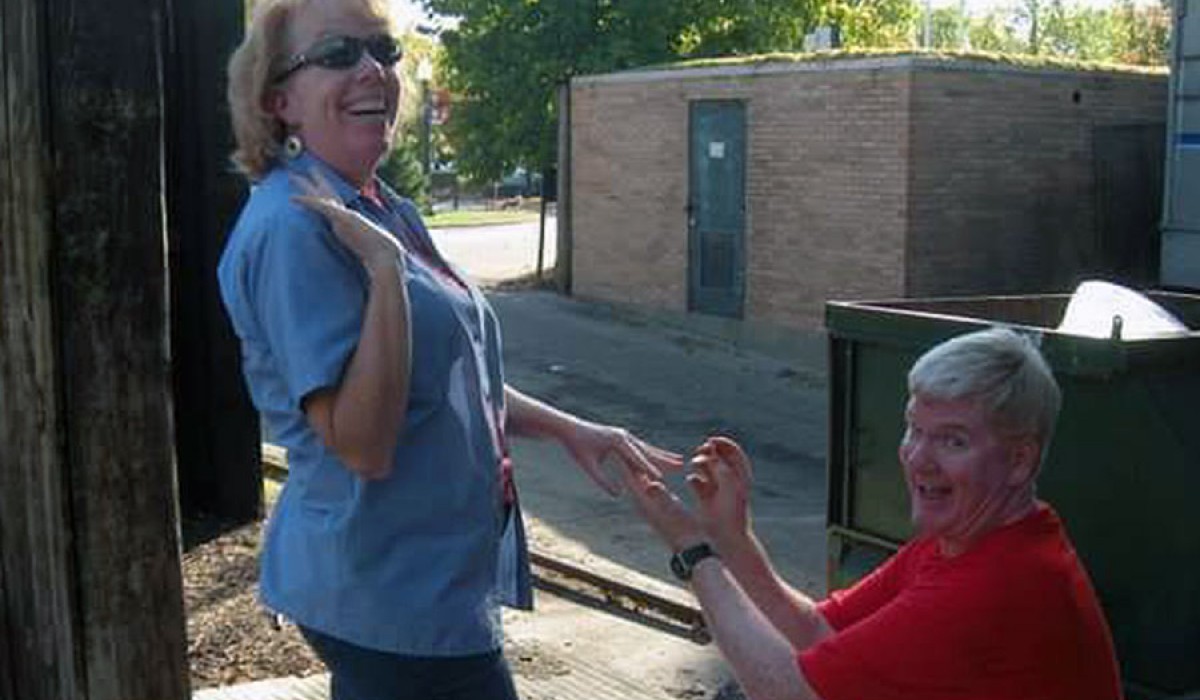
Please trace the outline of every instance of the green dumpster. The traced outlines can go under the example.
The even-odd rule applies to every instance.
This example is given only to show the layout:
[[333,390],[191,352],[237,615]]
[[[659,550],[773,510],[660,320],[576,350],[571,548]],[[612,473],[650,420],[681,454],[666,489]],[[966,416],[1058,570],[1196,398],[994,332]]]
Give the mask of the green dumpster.
[[[1149,340],[1111,340],[1068,335],[1055,331],[1070,298],[1066,294],[867,302],[829,302],[825,308],[830,350],[830,422],[828,502],[829,589],[845,587],[885,559],[911,534],[907,496],[896,452],[903,428],[907,369],[924,350],[947,338],[1000,323],[1036,337],[1064,392],[1058,429],[1039,480],[1039,496],[1057,508],[1090,573],[1111,626],[1129,700],[1160,700],[1200,692],[1200,332]],[[1193,329],[1200,329],[1200,296],[1155,291],[1146,295]]]

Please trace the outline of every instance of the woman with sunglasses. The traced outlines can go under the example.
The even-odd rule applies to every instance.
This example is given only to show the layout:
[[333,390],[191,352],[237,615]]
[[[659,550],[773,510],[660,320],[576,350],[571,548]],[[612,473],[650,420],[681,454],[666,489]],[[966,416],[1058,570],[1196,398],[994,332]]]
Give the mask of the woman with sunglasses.
[[621,429],[583,421],[524,395],[503,383],[498,322],[482,293],[440,256],[412,203],[399,197],[375,176],[391,145],[401,90],[397,69],[402,53],[384,0],[260,0],[244,41],[231,58],[229,96],[237,145],[234,161],[254,186],[227,244],[218,270],[222,296],[242,348],[243,371],[254,401],[274,438],[288,449],[290,473],[267,528],[261,561],[260,594],[266,606],[294,621],[331,672],[333,700],[513,699],[516,695],[501,650],[498,603],[530,607],[531,589],[521,516],[507,456],[506,433],[556,439],[597,484],[615,493],[617,484],[599,465],[611,453],[626,469],[649,473],[679,466],[679,457],[650,446]]

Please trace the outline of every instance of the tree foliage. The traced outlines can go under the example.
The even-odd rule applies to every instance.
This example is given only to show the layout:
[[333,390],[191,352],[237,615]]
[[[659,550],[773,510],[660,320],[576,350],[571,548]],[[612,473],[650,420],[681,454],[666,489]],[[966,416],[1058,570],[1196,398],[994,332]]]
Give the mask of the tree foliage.
[[379,168],[378,173],[397,193],[414,201],[421,209],[426,210],[430,204],[428,180],[423,170],[421,159],[420,143],[417,135],[410,129],[403,129],[397,135],[393,148]]
[[[428,12],[459,18],[458,26],[442,35],[444,54],[438,77],[456,96],[450,122],[444,128],[460,173],[480,179],[495,178],[519,166],[536,171],[554,163],[557,134],[557,88],[574,75],[602,73],[687,59],[801,50],[805,36],[818,26],[836,26],[844,48],[913,47],[920,41],[921,13],[917,0],[422,0]],[[1010,53],[1044,53],[1081,59],[1156,64],[1164,62],[1171,13],[1162,5],[1148,6],[1125,0],[1106,10],[1073,4],[1076,0],[1012,0],[1013,4],[980,17],[964,17],[959,7],[940,8],[930,17],[934,48],[983,50]]]
[[800,50],[805,36],[821,23],[837,22],[843,26],[843,40],[850,45],[880,46],[908,33],[916,11],[912,0],[628,0],[423,0],[427,11],[460,17],[458,28],[443,34],[446,59],[442,76],[456,96],[452,119],[446,127],[460,172],[476,177],[495,177],[519,165],[537,170],[554,163],[556,140],[557,88],[573,75],[609,72],[693,58]]
[[912,46],[919,10],[916,2],[909,0],[832,0],[822,5],[819,24],[839,27],[843,44],[847,48],[879,48]]
[[966,22],[969,49],[1005,53],[1022,53],[1137,65],[1162,65],[1166,63],[1170,31],[1171,15],[1167,3],[1152,4],[1136,3],[1132,0],[1119,0],[1108,8],[1063,0],[1019,0],[1014,5],[999,8],[979,17],[964,18],[957,7],[935,9],[933,17],[934,48],[961,48],[956,34],[943,30],[952,25]]

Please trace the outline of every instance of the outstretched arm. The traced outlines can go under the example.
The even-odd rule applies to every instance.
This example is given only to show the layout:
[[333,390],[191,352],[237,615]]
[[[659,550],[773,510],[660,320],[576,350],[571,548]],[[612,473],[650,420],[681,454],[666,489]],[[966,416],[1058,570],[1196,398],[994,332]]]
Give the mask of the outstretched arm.
[[620,490],[619,476],[604,473],[603,461],[611,455],[619,459],[627,470],[659,477],[662,471],[678,469],[682,466],[682,458],[678,455],[651,445],[622,428],[590,422],[560,410],[520,392],[511,386],[506,386],[507,428],[513,434],[543,439],[548,438],[558,441],[592,480],[610,494],[617,495]]
[[715,559],[701,561],[694,571],[691,586],[704,611],[707,623],[720,650],[730,664],[742,689],[751,700],[821,700],[804,677],[796,658],[796,650],[730,576],[721,562]]

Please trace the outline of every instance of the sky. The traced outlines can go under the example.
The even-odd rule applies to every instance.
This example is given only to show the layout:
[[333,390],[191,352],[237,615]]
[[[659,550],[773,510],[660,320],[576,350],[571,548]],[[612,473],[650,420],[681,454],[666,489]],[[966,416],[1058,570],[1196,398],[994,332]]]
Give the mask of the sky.
[[415,25],[417,21],[421,18],[422,14],[418,4],[412,0],[392,0],[393,9],[399,19],[401,26]]

